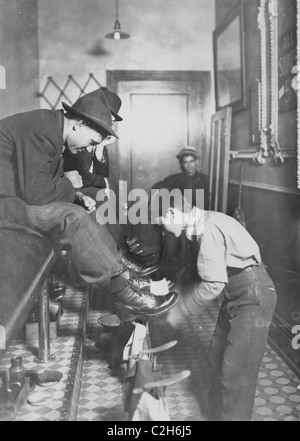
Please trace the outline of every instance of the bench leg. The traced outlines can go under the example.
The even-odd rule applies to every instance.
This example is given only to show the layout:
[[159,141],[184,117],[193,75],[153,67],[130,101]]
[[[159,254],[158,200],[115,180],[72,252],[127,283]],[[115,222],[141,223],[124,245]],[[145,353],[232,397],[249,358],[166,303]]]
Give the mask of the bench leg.
[[50,324],[49,301],[49,282],[47,278],[41,290],[39,297],[39,323],[38,327],[39,331],[39,355],[35,358],[35,362],[42,363],[47,363],[53,361],[56,357],[50,354]]

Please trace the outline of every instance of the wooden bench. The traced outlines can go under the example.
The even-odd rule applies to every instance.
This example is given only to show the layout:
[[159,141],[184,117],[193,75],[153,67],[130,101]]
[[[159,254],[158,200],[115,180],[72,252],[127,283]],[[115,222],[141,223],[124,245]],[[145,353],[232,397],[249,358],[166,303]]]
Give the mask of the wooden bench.
[[42,362],[47,362],[54,358],[50,355],[50,327],[49,304],[49,292],[48,279],[52,268],[61,250],[59,246],[54,247],[48,239],[33,235],[22,231],[0,230],[0,353],[7,348],[10,343],[18,334],[24,326],[33,307],[38,298],[39,304],[39,353],[36,360]]

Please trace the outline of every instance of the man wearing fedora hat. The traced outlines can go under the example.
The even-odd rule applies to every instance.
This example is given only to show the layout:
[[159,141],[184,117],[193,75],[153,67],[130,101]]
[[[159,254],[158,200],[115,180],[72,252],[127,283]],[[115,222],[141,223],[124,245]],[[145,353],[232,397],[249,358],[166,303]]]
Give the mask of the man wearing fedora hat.
[[[92,209],[94,200],[76,193],[75,189],[82,186],[82,181],[78,173],[73,171],[64,175],[62,154],[65,148],[75,155],[91,147],[98,145],[108,136],[118,137],[112,126],[112,120],[106,96],[102,90],[98,89],[79,98],[73,106],[63,103],[66,114],[61,110],[36,110],[10,116],[0,121],[0,229],[22,229],[33,234],[49,237],[53,242],[58,241],[70,250],[70,256],[80,277],[88,283],[95,283],[110,290],[116,306],[123,312],[140,315],[159,314],[171,308],[176,302],[178,297],[174,292],[160,298],[134,290],[124,275],[126,268],[121,260],[121,252],[104,226],[95,223],[86,211]],[[78,198],[83,207],[74,204]]]
[[[96,146],[92,146],[79,153],[74,155],[66,148],[63,153],[64,161],[64,171],[69,172],[75,170],[79,172],[83,183],[81,192],[95,199],[98,189],[104,189],[108,187],[107,176],[108,178],[108,163],[107,146],[115,142],[115,137],[109,134],[101,143]],[[108,103],[112,118],[112,127],[117,122],[124,120],[118,113],[121,107],[122,102],[118,95],[112,92],[103,86],[101,89],[103,91]]]
[[[64,171],[67,173],[74,171],[78,171],[83,183],[80,192],[96,201],[97,207],[103,203],[102,197],[97,197],[98,192],[108,188],[108,154],[106,147],[115,142],[115,137],[109,134],[101,143],[96,146],[89,147],[83,151],[75,155],[66,148],[63,153],[64,161]],[[137,238],[127,239],[124,229],[118,222],[110,223],[105,224],[107,228],[114,240],[121,249],[123,254],[122,259],[123,263],[131,269],[138,275],[143,276],[147,276],[154,272],[158,269],[158,263],[153,260],[153,255],[144,255],[144,251],[141,248]],[[116,122],[124,121],[119,114],[122,102],[119,96],[103,86],[101,89],[104,93],[108,103],[112,118],[113,127]],[[110,212],[115,212],[115,207],[110,205]]]
[[[151,189],[166,189],[170,191],[178,188],[184,196],[184,190],[192,190],[192,206],[197,206],[196,190],[204,190],[204,206],[198,207],[207,210],[209,203],[209,179],[207,175],[198,171],[197,168],[199,161],[199,155],[195,147],[191,146],[184,146],[176,156],[179,161],[181,173],[174,174],[167,177],[163,180],[155,184]],[[188,261],[191,253],[194,251],[189,248],[184,233],[178,239],[171,233],[165,231],[162,236],[160,267],[159,275],[163,275],[172,278],[183,265],[189,266]]]

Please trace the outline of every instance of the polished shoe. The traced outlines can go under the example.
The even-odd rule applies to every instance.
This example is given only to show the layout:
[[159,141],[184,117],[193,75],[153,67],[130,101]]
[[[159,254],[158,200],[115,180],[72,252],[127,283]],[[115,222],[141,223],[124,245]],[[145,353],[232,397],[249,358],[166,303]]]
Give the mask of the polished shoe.
[[146,293],[142,292],[129,283],[122,291],[112,293],[114,299],[115,311],[118,316],[121,320],[131,320],[143,316],[151,316],[160,315],[168,311],[175,306],[179,298],[179,294],[175,292],[171,292],[165,296],[155,296],[150,293]]
[[158,263],[150,264],[142,264],[136,261],[133,256],[132,253],[128,252],[122,257],[122,261],[126,268],[127,268],[133,271],[137,276],[141,277],[145,277],[153,273],[159,269],[159,265]]
[[139,242],[137,237],[134,237],[130,239],[126,239],[127,244],[129,248],[130,252],[132,252],[139,255],[140,253],[141,255],[144,251]]
[[130,255],[132,255],[133,260],[142,265],[150,265],[159,264],[160,260],[160,252],[152,252],[147,254],[144,252],[141,254],[137,254],[133,252],[131,252]]
[[157,265],[160,261],[160,251],[150,252],[143,251],[142,253],[136,253],[136,252],[132,250],[128,250],[127,252],[126,250],[126,256],[138,264],[146,264],[150,265],[156,263]]

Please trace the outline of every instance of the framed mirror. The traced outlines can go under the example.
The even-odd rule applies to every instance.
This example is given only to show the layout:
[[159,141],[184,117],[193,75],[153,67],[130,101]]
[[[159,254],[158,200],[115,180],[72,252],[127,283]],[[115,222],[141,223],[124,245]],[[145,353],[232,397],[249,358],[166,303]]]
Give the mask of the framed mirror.
[[299,35],[299,22],[296,18],[299,8],[299,0],[268,0],[270,24],[271,68],[271,99],[270,150],[275,163],[279,165],[285,162],[286,158],[294,158],[297,154],[297,130],[294,129],[297,124],[297,113],[299,116],[298,97],[297,85],[295,88],[295,79],[297,76],[297,43]]
[[214,46],[215,68],[215,81],[216,103],[217,110],[220,110],[230,105],[233,112],[241,110],[246,107],[245,57],[244,44],[244,19],[243,2],[240,0],[237,4],[227,16],[218,28],[214,32]]

